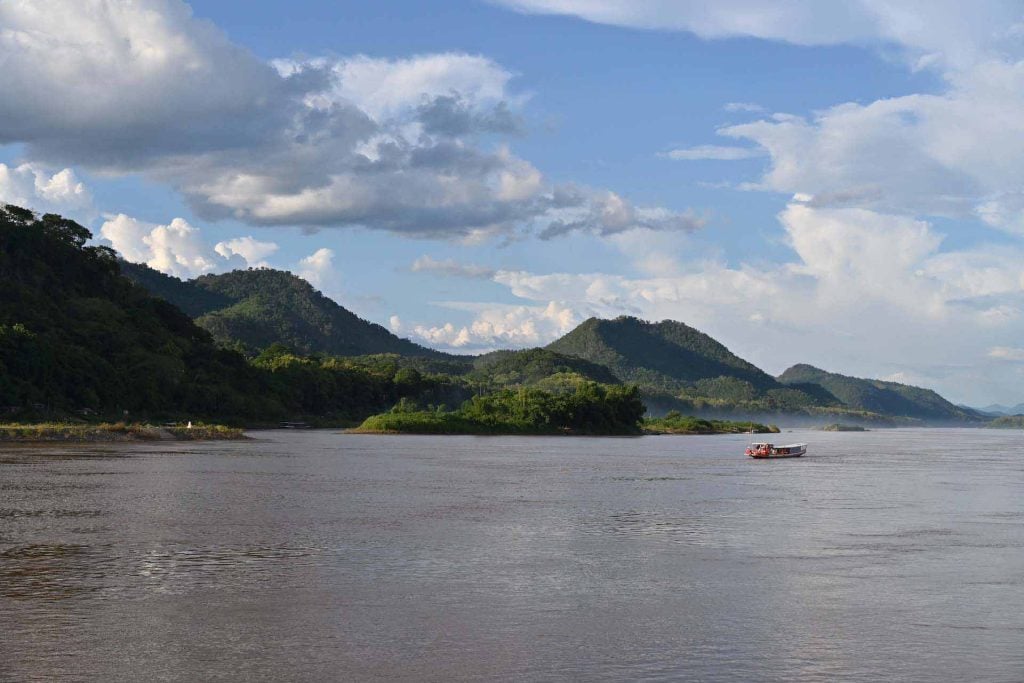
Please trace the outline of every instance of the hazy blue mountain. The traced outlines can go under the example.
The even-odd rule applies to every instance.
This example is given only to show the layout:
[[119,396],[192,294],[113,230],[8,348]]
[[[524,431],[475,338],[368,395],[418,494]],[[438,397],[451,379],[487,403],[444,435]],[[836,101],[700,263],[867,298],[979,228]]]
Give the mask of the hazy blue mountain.
[[933,421],[976,421],[983,418],[976,411],[953,404],[932,390],[893,382],[852,377],[825,371],[810,365],[798,364],[786,370],[779,378],[780,382],[790,385],[799,384],[803,385],[814,384],[821,386],[841,401],[847,407],[892,416],[916,418]]
[[1024,403],[1020,403],[1014,406],[1007,406],[999,404],[994,404],[978,409],[982,412],[993,415],[1001,416],[1006,415],[1019,415],[1024,414]]

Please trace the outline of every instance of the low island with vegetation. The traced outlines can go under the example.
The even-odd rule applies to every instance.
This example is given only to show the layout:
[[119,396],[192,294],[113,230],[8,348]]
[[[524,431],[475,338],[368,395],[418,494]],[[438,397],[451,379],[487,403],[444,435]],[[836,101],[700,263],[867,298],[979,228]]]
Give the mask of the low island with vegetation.
[[242,429],[212,424],[188,424],[156,425],[141,423],[36,423],[28,424],[12,423],[0,424],[0,442],[92,442],[238,440],[246,438]]
[[996,429],[1024,429],[1024,415],[1009,415],[996,418],[987,424],[986,427]]
[[832,423],[821,428],[822,431],[835,432],[863,432],[868,431],[865,427],[858,425],[854,425],[838,423]]
[[685,416],[677,411],[671,411],[663,417],[645,419],[643,423],[643,431],[648,434],[674,434],[695,435],[702,434],[779,433],[780,429],[774,425],[768,425],[747,421],[736,421],[712,419],[704,419],[692,416]]
[[606,435],[632,435],[641,433],[640,425],[645,409],[636,386],[616,386],[583,381],[570,390],[557,393],[534,388],[505,389],[492,393],[473,396],[456,410],[447,410],[443,405],[425,409],[408,400],[400,400],[390,411],[369,417],[358,427],[350,431],[357,433],[457,434]]

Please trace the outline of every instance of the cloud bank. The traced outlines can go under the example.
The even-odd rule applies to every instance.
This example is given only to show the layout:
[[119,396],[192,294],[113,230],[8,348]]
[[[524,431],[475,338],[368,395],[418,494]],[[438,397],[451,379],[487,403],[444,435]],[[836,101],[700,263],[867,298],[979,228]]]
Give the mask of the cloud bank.
[[[505,139],[523,131],[520,110],[527,98],[508,89],[515,75],[486,57],[456,52],[389,59],[361,56],[281,59],[268,64],[232,42],[213,24],[193,17],[190,7],[179,0],[41,0],[0,3],[0,143],[22,143],[29,158],[60,165],[73,164],[110,173],[141,173],[177,188],[203,220],[232,218],[254,225],[296,225],[308,228],[358,226],[418,237],[474,240],[486,235],[544,231],[547,236],[579,230],[601,234],[630,228],[620,222],[627,215],[646,227],[660,223],[674,230],[687,219],[664,209],[637,207],[607,190],[551,184],[533,165],[512,153]],[[622,204],[616,216],[607,213],[611,201]]]
[[527,13],[570,15],[597,23],[641,29],[689,32],[706,39],[746,37],[778,41],[807,46],[821,46],[845,44],[898,47],[909,63],[917,68],[935,65],[964,65],[999,50],[1020,50],[1021,5],[1013,0],[977,0],[968,8],[955,0],[852,0],[845,2],[722,0],[713,3],[691,0],[491,0],[496,4]]

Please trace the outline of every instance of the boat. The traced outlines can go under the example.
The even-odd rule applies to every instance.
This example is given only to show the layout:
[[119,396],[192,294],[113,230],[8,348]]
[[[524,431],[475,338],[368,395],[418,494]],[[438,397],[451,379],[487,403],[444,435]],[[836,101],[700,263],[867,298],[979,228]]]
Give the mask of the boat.
[[745,454],[753,458],[760,459],[788,458],[799,457],[805,454],[807,449],[807,444],[801,443],[779,446],[765,442],[756,442],[747,447]]

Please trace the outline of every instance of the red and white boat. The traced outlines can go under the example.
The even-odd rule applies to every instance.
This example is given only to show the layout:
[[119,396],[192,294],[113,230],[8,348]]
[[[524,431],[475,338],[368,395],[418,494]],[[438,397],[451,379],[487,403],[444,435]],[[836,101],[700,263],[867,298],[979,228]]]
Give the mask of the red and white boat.
[[786,458],[799,457],[805,454],[807,449],[807,444],[803,443],[793,444],[782,446],[775,446],[774,444],[765,442],[756,442],[747,447],[745,454],[753,458],[762,459],[773,458]]

